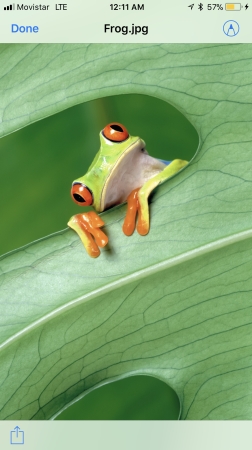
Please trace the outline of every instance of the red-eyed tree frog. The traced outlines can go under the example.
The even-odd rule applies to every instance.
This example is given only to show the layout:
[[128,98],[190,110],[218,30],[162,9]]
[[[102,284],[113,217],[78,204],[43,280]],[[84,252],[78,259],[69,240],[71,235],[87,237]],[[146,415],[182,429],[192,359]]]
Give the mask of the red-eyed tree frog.
[[[149,231],[149,214],[148,197],[154,188],[184,167],[189,162],[182,160],[164,161],[151,157],[147,152],[145,143],[141,138],[130,136],[127,130],[122,124],[114,122],[107,125],[100,133],[101,146],[86,174],[72,182],[71,195],[74,202],[81,206],[92,205],[97,212],[101,212],[121,203],[127,202],[127,211],[122,229],[125,235],[130,236],[134,231],[136,226],[139,235],[146,235]],[[108,238],[101,229],[105,222],[93,210],[85,213],[75,214],[68,222],[69,227],[76,231],[81,239],[88,254],[94,258],[100,255],[99,247],[104,247],[108,242]],[[137,227],[135,222],[138,214]]]

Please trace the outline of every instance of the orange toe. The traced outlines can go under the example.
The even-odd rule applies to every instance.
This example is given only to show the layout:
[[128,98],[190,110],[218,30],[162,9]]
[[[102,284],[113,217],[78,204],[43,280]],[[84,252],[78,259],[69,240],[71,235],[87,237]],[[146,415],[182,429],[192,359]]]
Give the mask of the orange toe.
[[138,196],[139,187],[131,192],[127,199],[127,210],[126,215],[122,229],[123,229],[124,234],[128,236],[132,235],[135,229],[136,219],[137,212],[139,207]]

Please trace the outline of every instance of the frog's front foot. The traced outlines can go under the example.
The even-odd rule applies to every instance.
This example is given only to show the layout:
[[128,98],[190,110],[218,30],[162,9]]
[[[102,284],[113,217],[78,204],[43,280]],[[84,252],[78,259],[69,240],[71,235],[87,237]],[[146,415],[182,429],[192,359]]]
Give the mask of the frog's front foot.
[[137,213],[138,215],[137,226],[137,230],[140,235],[146,235],[149,231],[149,211],[148,202],[145,193],[139,187],[131,192],[127,199],[127,210],[126,215],[123,226],[123,230],[124,234],[128,236],[132,235],[135,229],[136,223]]
[[93,211],[82,214],[77,214],[72,217],[71,218],[68,223],[68,226],[77,232],[87,252],[91,257],[95,258],[99,256],[100,252],[99,247],[104,247],[108,242],[108,238],[102,230],[99,229],[104,225],[103,220]]

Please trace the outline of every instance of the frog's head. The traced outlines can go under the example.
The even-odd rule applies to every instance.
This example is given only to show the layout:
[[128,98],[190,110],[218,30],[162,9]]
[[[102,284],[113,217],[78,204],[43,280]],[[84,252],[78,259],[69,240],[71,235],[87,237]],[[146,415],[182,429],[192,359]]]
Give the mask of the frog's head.
[[[136,160],[136,153],[145,151],[145,143],[138,137],[134,137],[130,136],[126,128],[120,123],[113,122],[107,125],[100,133],[100,148],[87,172],[84,176],[74,180],[71,190],[72,199],[80,206],[88,206],[93,205],[96,210],[100,212],[109,207],[123,202],[128,194],[128,190],[132,188],[132,184],[129,179],[128,172],[134,173],[134,163]],[[124,185],[130,182],[130,186],[125,189]]]

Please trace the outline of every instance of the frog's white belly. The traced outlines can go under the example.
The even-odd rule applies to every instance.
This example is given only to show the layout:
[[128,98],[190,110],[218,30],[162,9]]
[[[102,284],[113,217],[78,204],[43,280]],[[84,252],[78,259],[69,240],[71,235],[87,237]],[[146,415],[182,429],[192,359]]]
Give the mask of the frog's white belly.
[[166,165],[160,161],[150,156],[146,151],[142,152],[139,146],[124,156],[115,168],[110,175],[106,188],[106,192],[102,209],[104,210],[121,203],[125,202],[128,196],[133,190],[142,186],[151,178],[156,175],[164,169]]

